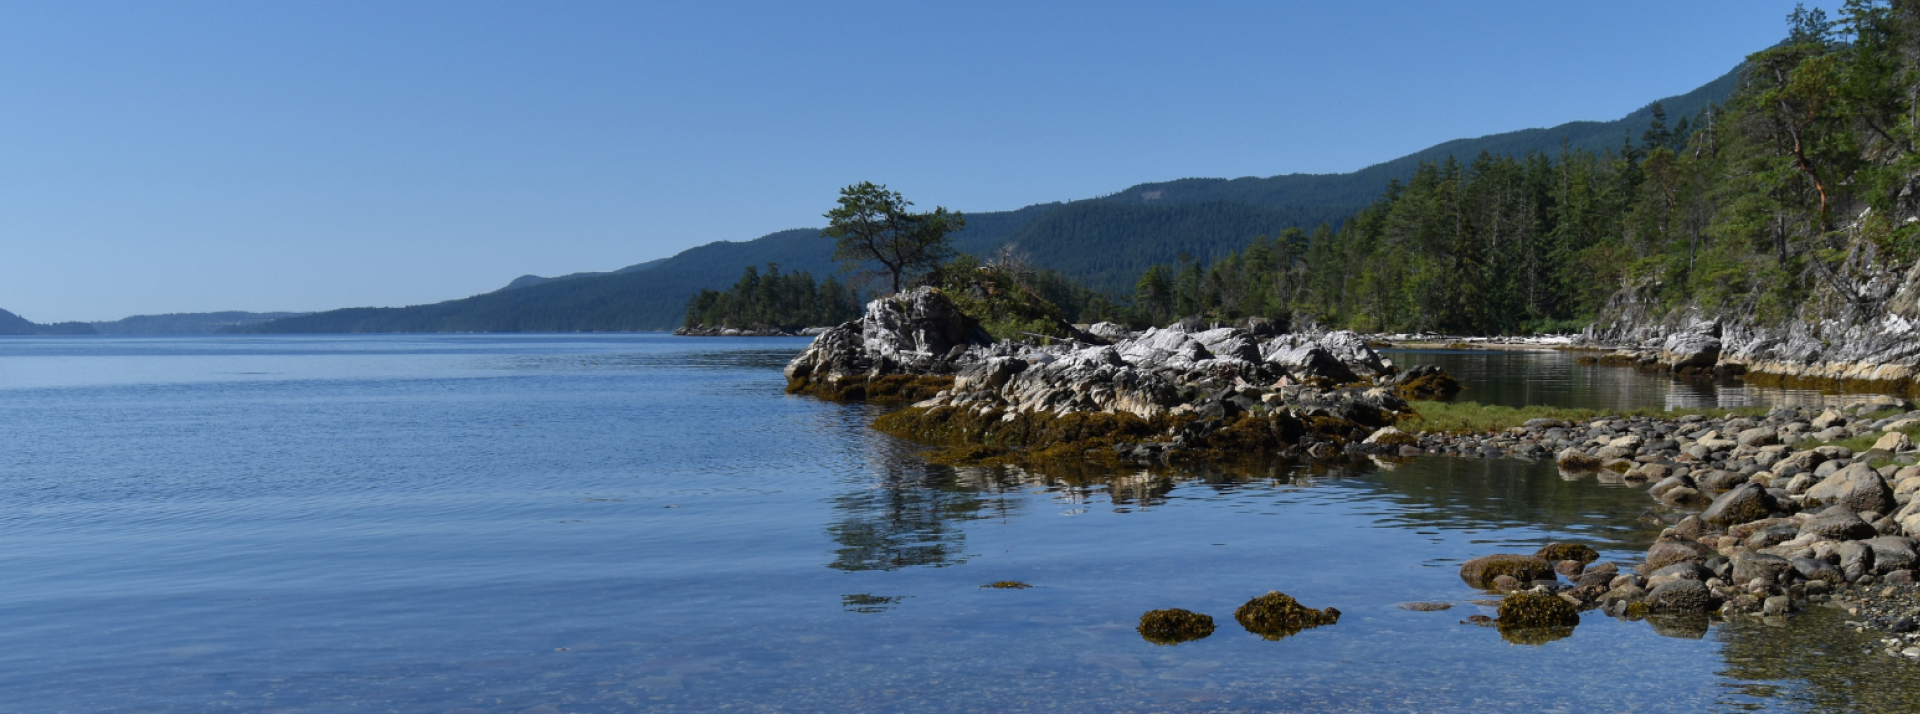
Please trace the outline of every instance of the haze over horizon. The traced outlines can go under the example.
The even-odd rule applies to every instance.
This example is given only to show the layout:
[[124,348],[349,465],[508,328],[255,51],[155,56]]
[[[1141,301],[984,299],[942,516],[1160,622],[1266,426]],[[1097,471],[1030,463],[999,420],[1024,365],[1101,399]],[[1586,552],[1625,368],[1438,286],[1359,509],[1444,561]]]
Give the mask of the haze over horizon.
[[0,111],[0,129],[12,136],[0,182],[6,258],[0,261],[0,307],[38,322],[113,320],[137,313],[292,310],[427,303],[496,289],[517,275],[610,270],[717,240],[747,240],[783,228],[818,225],[840,186],[867,179],[888,184],[919,203],[979,212],[1102,195],[1146,180],[1349,172],[1455,138],[1622,116],[1653,99],[1693,90],[1784,35],[1791,0],[1565,7],[1521,3],[1292,5],[978,5],[965,8],[843,3],[829,8],[742,4],[670,7],[603,4],[540,6],[493,3],[250,5],[236,3],[15,5],[0,9],[0,85],[11,100]]

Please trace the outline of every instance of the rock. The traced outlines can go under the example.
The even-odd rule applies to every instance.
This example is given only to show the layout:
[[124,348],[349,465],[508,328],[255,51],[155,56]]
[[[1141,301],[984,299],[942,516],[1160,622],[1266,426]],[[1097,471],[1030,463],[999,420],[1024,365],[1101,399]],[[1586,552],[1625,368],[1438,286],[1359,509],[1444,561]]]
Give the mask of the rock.
[[1363,443],[1387,446],[1400,446],[1417,445],[1419,441],[1418,437],[1400,430],[1392,426],[1386,426],[1376,430],[1363,441]]
[[1498,608],[1498,624],[1502,629],[1556,627],[1574,626],[1579,624],[1579,615],[1575,606],[1556,596],[1530,592],[1516,592],[1502,599]]
[[1712,555],[1712,550],[1696,541],[1675,539],[1658,541],[1649,550],[1644,566],[1649,574],[1669,565],[1682,562],[1703,562]]
[[1659,500],[1667,505],[1676,507],[1697,506],[1710,503],[1712,499],[1696,489],[1684,487],[1678,487],[1665,492]]
[[1895,432],[1887,432],[1876,441],[1872,448],[1876,450],[1883,450],[1889,452],[1901,452],[1913,450],[1912,442],[1905,433]]
[[1838,471],[1806,491],[1808,505],[1842,504],[1857,512],[1870,511],[1889,513],[1895,510],[1895,502],[1892,491],[1878,473],[1864,464],[1854,464]]
[[1210,616],[1176,608],[1149,611],[1141,616],[1137,631],[1147,641],[1162,645],[1171,645],[1205,638],[1211,635],[1215,628],[1213,620]]
[[1132,331],[1123,326],[1108,322],[1100,322],[1092,325],[1087,329],[1087,333],[1110,342],[1115,342],[1127,339],[1133,336]]
[[1755,427],[1738,432],[1735,440],[1740,446],[1749,447],[1758,447],[1778,443],[1778,434],[1773,428],[1765,427]]
[[1736,486],[1714,500],[1699,517],[1710,525],[1725,528],[1766,518],[1777,508],[1773,498],[1763,487],[1749,483]]
[[1527,584],[1511,575],[1502,574],[1494,577],[1491,589],[1500,592],[1511,592],[1527,588]]
[[1821,431],[1832,427],[1845,425],[1848,421],[1845,415],[1835,409],[1829,408],[1813,419],[1810,424],[1814,430]]
[[1493,589],[1495,578],[1501,575],[1510,575],[1523,584],[1537,579],[1553,577],[1552,565],[1547,561],[1537,557],[1514,554],[1493,554],[1472,559],[1462,564],[1460,571],[1461,578],[1471,587],[1484,590]]
[[1703,332],[1680,332],[1669,336],[1662,345],[1662,362],[1668,367],[1677,371],[1698,371],[1712,368],[1720,357],[1722,346],[1721,340],[1717,336]]
[[1649,613],[1682,614],[1697,614],[1708,613],[1718,609],[1721,600],[1701,581],[1681,579],[1667,582],[1652,589],[1641,602]]
[[1791,599],[1786,595],[1770,596],[1764,602],[1763,615],[1769,617],[1785,616],[1791,608]]
[[1809,581],[1820,581],[1834,585],[1845,584],[1845,577],[1841,570],[1833,564],[1826,561],[1812,558],[1796,558],[1791,561],[1795,571],[1802,578]]
[[1703,581],[1714,577],[1714,573],[1702,564],[1691,562],[1683,562],[1665,566],[1652,574],[1650,578],[1681,579],[1689,579]]
[[1913,539],[1897,536],[1877,536],[1861,541],[1873,551],[1873,568],[1875,572],[1884,573],[1913,568],[1916,564],[1916,552]]
[[1874,537],[1878,533],[1871,525],[1857,516],[1853,510],[1844,505],[1835,505],[1819,511],[1801,523],[1799,534],[1810,534],[1818,538],[1837,540],[1857,540]]
[[1235,618],[1246,630],[1269,640],[1277,640],[1297,633],[1305,629],[1337,623],[1341,613],[1335,608],[1315,609],[1302,606],[1294,598],[1275,591],[1253,598],[1235,611]]
[[1772,582],[1780,582],[1787,573],[1795,571],[1792,562],[1778,556],[1762,553],[1737,553],[1730,560],[1732,568],[1731,577],[1736,584],[1745,584],[1757,578]]
[[1596,561],[1600,555],[1592,548],[1583,544],[1549,543],[1541,548],[1534,554],[1535,558],[1551,563],[1568,560],[1576,561],[1582,565]]

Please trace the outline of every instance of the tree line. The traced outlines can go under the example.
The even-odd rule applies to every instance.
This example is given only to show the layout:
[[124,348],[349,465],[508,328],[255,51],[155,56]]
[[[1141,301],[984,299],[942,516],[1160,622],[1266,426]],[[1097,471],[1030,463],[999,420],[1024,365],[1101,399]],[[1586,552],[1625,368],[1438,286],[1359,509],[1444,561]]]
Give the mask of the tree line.
[[684,323],[689,327],[776,328],[790,330],[814,326],[836,325],[859,316],[862,307],[857,293],[832,276],[819,283],[806,271],[782,273],[777,264],[769,263],[764,274],[755,267],[748,265],[739,281],[725,291],[703,289],[690,299]]

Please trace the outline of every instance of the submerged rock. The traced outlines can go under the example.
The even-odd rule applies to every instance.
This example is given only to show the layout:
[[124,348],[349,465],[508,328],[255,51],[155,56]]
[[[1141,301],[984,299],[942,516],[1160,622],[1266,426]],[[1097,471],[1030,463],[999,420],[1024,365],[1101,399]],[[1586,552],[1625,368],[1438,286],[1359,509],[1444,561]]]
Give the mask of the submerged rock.
[[1137,631],[1147,641],[1163,645],[1171,645],[1205,638],[1213,634],[1215,627],[1213,619],[1207,615],[1175,608],[1149,611],[1141,616]]
[[1277,591],[1272,591],[1267,594],[1255,597],[1235,610],[1235,618],[1246,630],[1269,640],[1276,640],[1296,634],[1302,630],[1337,623],[1341,613],[1335,608],[1314,609],[1302,606],[1293,598]]

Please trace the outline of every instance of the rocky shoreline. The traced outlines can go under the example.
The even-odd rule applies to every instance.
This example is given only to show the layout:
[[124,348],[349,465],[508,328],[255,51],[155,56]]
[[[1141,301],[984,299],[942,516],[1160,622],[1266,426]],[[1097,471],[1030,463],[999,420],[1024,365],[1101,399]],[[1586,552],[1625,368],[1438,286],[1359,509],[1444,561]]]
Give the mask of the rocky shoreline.
[[795,332],[771,327],[737,328],[723,326],[717,327],[702,325],[691,327],[683,327],[675,329],[672,334],[676,336],[772,337],[817,336],[833,328],[825,327],[808,327]]
[[874,426],[892,434],[951,447],[940,457],[962,462],[1075,462],[1106,466],[1305,454],[1328,457],[1390,425],[1408,410],[1406,398],[1447,396],[1460,390],[1454,378],[1434,368],[1399,369],[1351,332],[1281,334],[1260,323],[1208,329],[1174,326],[1135,333],[1105,322],[1050,344],[992,341],[938,290],[923,288],[869,303],[864,317],[824,333],[786,368],[790,392],[833,398],[905,402],[911,405],[881,417]]
[[[1575,422],[1539,418],[1503,431],[1473,434],[1401,430],[1413,412],[1407,400],[1451,397],[1461,385],[1436,367],[1401,370],[1353,332],[1280,333],[1259,322],[1227,327],[1175,326],[1136,333],[1104,322],[1042,344],[993,340],[936,289],[922,288],[871,302],[862,318],[825,331],[785,368],[789,392],[830,398],[907,404],[876,419],[875,429],[938,446],[929,460],[976,465],[1013,464],[1096,469],[1300,456],[1394,458],[1421,456],[1553,459],[1564,476],[1645,485],[1667,527],[1640,563],[1599,563],[1592,548],[1554,543],[1534,553],[1495,553],[1464,563],[1460,576],[1469,586],[1502,594],[1500,628],[1515,641],[1540,642],[1564,636],[1582,611],[1595,609],[1682,632],[1704,631],[1710,617],[1782,617],[1810,604],[1833,603],[1861,617],[1856,625],[1886,630],[1888,651],[1920,659],[1920,594],[1914,586],[1920,563],[1920,450],[1920,412],[1900,398],[1882,397],[1840,410],[1602,417]],[[1657,353],[1635,353],[1630,363],[1679,372],[1720,370],[1719,344],[1704,330],[1668,338]],[[1515,347],[1566,347],[1557,339],[1550,343],[1507,341]]]

